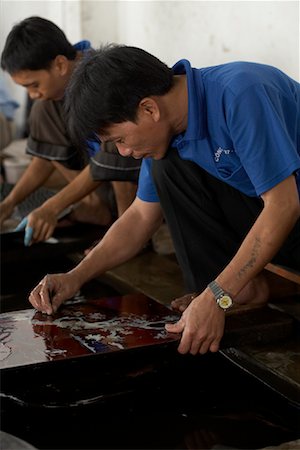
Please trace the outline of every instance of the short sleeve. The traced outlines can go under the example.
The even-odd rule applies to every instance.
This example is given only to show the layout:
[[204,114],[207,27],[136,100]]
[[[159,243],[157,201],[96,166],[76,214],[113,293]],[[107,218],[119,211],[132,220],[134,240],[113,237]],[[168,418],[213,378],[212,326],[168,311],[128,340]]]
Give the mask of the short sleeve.
[[300,158],[297,152],[297,107],[295,102],[276,89],[262,84],[255,84],[234,99],[228,109],[228,125],[235,150],[246,172],[255,188],[258,196],[270,189],[290,175],[300,167]]
[[156,190],[152,176],[152,159],[143,159],[139,177],[137,197],[146,202],[159,202],[159,198]]

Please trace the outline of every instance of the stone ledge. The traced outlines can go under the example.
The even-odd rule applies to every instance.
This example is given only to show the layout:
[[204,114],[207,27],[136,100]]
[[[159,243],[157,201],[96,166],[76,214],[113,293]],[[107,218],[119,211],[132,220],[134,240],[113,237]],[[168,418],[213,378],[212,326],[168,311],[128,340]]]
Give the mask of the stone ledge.
[[[135,293],[142,293],[164,305],[169,306],[173,299],[184,295],[184,286],[181,271],[173,255],[159,255],[148,249],[144,251],[125,263],[107,272],[99,277],[100,280],[116,289],[120,294]],[[78,254],[74,254],[71,259],[76,262],[81,261],[82,255]]]

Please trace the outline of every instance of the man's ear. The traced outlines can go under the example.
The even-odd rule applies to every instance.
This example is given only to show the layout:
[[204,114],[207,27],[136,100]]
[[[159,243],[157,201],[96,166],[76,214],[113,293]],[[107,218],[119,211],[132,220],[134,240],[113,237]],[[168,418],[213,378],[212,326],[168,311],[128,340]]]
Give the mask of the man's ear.
[[55,59],[54,58],[53,66],[59,73],[62,76],[66,75],[68,71],[69,64],[69,60],[63,55],[57,55]]
[[144,114],[149,116],[153,121],[158,122],[160,118],[160,111],[158,103],[151,97],[145,97],[140,101],[139,106],[138,108],[140,113]]

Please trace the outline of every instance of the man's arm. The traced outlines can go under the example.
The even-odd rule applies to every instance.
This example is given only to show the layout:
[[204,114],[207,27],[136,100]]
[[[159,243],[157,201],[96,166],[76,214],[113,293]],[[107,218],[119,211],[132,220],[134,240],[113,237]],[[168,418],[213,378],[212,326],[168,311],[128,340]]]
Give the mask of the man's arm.
[[88,165],[76,176],[77,177],[55,195],[43,203],[40,207],[35,209],[28,215],[27,226],[33,228],[33,237],[32,241],[35,242],[43,241],[50,238],[57,224],[59,215],[64,209],[80,200],[98,187],[102,183],[99,181],[94,181],[92,178],[89,165]]
[[145,244],[161,224],[163,218],[161,209],[159,203],[149,203],[136,198],[132,204],[125,212],[110,228],[103,238],[93,250],[72,270],[64,274],[48,275],[34,288],[30,295],[29,299],[32,305],[37,309],[48,314],[54,313],[60,305],[67,299],[72,297],[80,288],[83,284],[110,269],[119,265],[133,257]]
[[227,285],[222,289],[227,289],[235,298],[248,282],[261,272],[267,263],[271,261],[285,241],[300,216],[300,207],[299,196],[296,183],[295,176],[292,175],[261,196],[264,202],[264,208],[243,242],[239,250],[231,262],[217,278],[220,285]]
[[12,214],[14,208],[25,199],[33,192],[45,183],[46,181],[53,172],[54,168],[51,162],[34,156],[28,167],[18,182],[8,196],[1,202],[0,207],[0,225]]
[[[219,275],[216,280],[223,290],[229,293],[235,299],[240,295],[277,253],[300,216],[300,206],[295,177],[292,175],[263,195],[264,208],[244,240],[235,256]],[[180,353],[205,353],[209,350],[214,352],[218,350],[220,342],[224,332],[225,313],[218,306],[210,289],[206,288],[200,295],[196,297],[185,311],[177,324],[167,326],[168,331],[175,332],[183,332],[179,349]]]

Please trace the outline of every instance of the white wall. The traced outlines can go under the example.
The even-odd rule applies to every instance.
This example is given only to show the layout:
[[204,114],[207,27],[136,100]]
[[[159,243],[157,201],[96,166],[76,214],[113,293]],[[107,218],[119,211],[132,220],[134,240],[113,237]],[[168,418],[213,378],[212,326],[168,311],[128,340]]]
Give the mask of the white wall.
[[[52,21],[62,28],[71,42],[75,42],[81,39],[81,4],[80,0],[71,0],[67,1],[53,0],[44,1],[10,0],[0,0],[0,52],[2,52],[6,38],[10,31],[13,25],[26,18],[32,16],[40,16],[48,19]],[[7,74],[5,74],[8,85],[13,96],[21,105],[16,114],[16,120],[18,131],[20,133],[24,120],[24,112],[26,96],[25,88],[15,85]]]
[[183,57],[191,60],[193,66],[207,66],[235,60],[244,60],[261,62],[277,66],[296,79],[300,80],[299,67],[299,1],[178,1],[94,1],[84,0],[82,4],[83,19],[82,26],[83,34],[95,44],[109,41],[142,47],[170,65]]
[[[96,48],[102,43],[113,42],[142,47],[161,59],[170,66],[183,57],[191,60],[193,66],[207,66],[235,60],[245,60],[261,62],[277,66],[294,78],[300,81],[299,46],[300,37],[299,24],[299,1],[278,0],[264,1],[213,1],[186,1],[182,0],[166,1],[62,0],[29,1],[25,0],[0,0],[0,50],[2,50],[6,37],[14,23],[32,15],[40,15],[53,21],[64,30],[69,40],[74,43],[82,38],[90,39]],[[24,88],[12,86],[17,101],[23,103],[25,95]],[[23,109],[18,112],[18,124],[22,119]]]
[[[84,39],[89,39],[95,48],[104,43],[113,42],[120,42],[118,39],[118,29],[122,20],[119,16],[119,2],[114,1],[94,0],[95,1],[86,0],[82,0],[81,8],[82,14],[82,34]],[[125,6],[128,4],[125,0]]]

